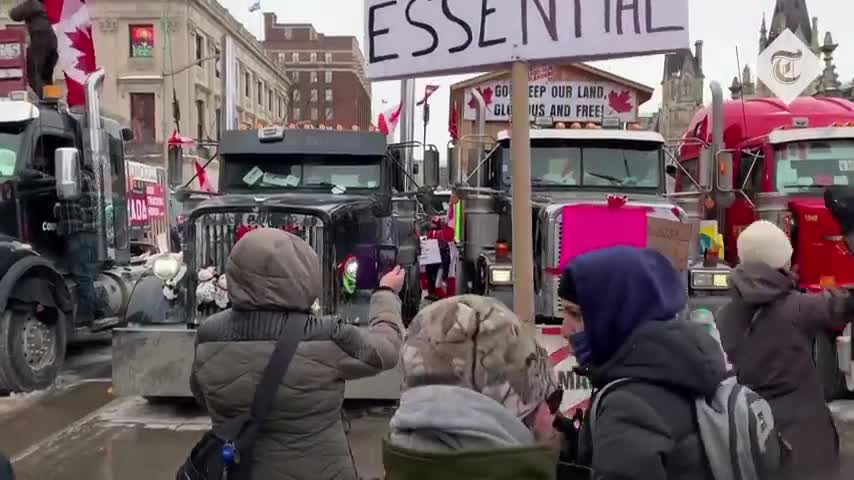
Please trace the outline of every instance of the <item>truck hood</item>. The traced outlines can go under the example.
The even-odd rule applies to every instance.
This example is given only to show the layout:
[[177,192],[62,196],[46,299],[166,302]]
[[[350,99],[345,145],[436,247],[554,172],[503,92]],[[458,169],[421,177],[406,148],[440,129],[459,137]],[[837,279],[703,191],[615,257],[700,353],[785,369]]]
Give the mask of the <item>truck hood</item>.
[[818,288],[823,278],[832,277],[838,286],[854,284],[854,257],[849,253],[838,223],[827,209],[823,197],[802,197],[789,201],[789,208],[797,228],[794,240],[795,262],[798,266],[801,285],[810,288]]
[[628,201],[627,205],[638,207],[646,207],[652,210],[651,215],[657,217],[673,220],[679,220],[681,209],[667,198],[657,195],[632,193],[582,192],[572,191],[574,192],[533,192],[532,203],[534,207],[553,211],[567,205],[582,204],[607,204],[607,199],[610,194],[627,197]]
[[253,209],[273,209],[292,210],[299,213],[316,214],[329,217],[342,210],[357,208],[367,208],[378,204],[374,197],[365,195],[337,195],[326,193],[302,193],[288,194],[228,194],[209,199],[199,204],[193,213],[203,213],[209,211]]

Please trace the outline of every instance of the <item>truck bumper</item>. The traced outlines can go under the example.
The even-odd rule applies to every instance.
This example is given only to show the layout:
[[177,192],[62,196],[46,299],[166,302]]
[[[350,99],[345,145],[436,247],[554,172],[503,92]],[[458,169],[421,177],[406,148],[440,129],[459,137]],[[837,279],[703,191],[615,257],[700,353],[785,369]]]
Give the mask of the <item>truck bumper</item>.
[[[134,327],[115,329],[113,333],[113,390],[116,395],[123,396],[164,397],[173,398],[192,397],[189,382],[194,357],[195,339],[196,332],[182,325],[173,327],[169,326]],[[402,380],[402,372],[397,367],[372,377],[347,382],[345,386],[345,399],[382,400],[397,400],[400,395]]]
[[717,317],[718,312],[721,308],[729,303],[731,299],[728,295],[702,296],[691,295],[688,299],[688,303],[687,314],[699,309],[706,309],[713,313]]

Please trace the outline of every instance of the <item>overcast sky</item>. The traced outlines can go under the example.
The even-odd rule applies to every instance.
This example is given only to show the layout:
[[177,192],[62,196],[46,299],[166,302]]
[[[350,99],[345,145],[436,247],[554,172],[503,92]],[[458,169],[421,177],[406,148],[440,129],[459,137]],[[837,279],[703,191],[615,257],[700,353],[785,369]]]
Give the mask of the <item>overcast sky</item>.
[[[717,80],[728,87],[738,70],[736,51],[738,47],[742,64],[755,65],[758,54],[759,29],[763,13],[767,14],[769,24],[776,0],[690,0],[691,32],[692,41],[703,40],[705,44],[704,70],[708,80]],[[261,0],[262,11],[274,11],[281,22],[304,22],[314,24],[319,32],[332,35],[355,35],[363,45],[364,31],[364,0]],[[830,31],[839,47],[835,55],[837,70],[843,83],[854,81],[854,29],[850,26],[854,13],[854,0],[806,0],[811,16],[819,17],[819,30],[823,41],[825,32]],[[593,63],[599,67],[657,89],[652,100],[640,107],[643,112],[654,112],[659,108],[663,61],[663,56],[655,56]],[[443,86],[431,99],[432,116],[428,132],[428,142],[436,144],[442,151],[449,138],[447,131],[449,85],[468,77],[444,77],[417,80],[417,92],[422,92],[427,82]],[[263,35],[261,13],[248,13],[248,7],[255,0],[219,0],[259,38]],[[398,102],[400,97],[400,82],[379,82],[373,84],[373,98],[374,116]],[[423,126],[417,112],[415,131],[421,133]]]

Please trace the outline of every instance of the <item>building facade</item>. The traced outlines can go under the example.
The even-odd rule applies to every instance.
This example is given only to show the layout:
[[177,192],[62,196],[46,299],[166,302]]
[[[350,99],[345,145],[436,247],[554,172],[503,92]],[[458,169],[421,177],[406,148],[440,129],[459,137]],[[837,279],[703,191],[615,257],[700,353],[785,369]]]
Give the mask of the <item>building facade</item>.
[[669,141],[674,141],[682,136],[683,132],[688,126],[695,112],[703,106],[705,77],[703,69],[703,41],[697,41],[694,52],[686,50],[665,56],[664,74],[662,81],[662,106],[657,118],[659,132]]
[[349,128],[355,125],[367,130],[371,123],[371,85],[365,74],[365,60],[357,39],[352,36],[330,36],[318,33],[311,24],[279,24],[275,13],[264,13],[265,33],[264,49],[279,63],[285,65],[292,84],[290,110],[291,121]]
[[[239,81],[238,124],[243,128],[255,128],[287,122],[290,84],[282,66],[266,55],[259,41],[216,1],[200,0],[154,0],[143,2],[128,0],[100,0],[88,3],[98,67],[104,67],[107,73],[100,102],[105,113],[126,122],[134,132],[134,138],[127,147],[128,160],[158,166],[165,166],[166,143],[178,126],[182,136],[205,141],[216,141],[220,130],[220,108],[223,93],[222,64],[219,60],[224,34],[235,38],[240,62]],[[1,1],[0,6],[0,23],[9,24],[8,11],[16,1]],[[218,166],[215,161],[207,167],[207,179],[216,186]],[[188,181],[195,173],[192,154],[184,167],[184,176]],[[194,155],[204,163],[209,151],[200,147]],[[55,72],[59,86],[63,83],[61,70]],[[180,115],[176,122],[175,111]]]

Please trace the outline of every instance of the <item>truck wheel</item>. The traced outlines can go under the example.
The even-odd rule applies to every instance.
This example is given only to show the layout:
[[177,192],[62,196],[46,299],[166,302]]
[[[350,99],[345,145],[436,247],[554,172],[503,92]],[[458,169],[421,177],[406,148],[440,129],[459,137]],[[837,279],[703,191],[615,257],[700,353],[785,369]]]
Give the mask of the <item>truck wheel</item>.
[[813,352],[818,376],[824,395],[825,401],[830,402],[844,397],[846,390],[844,378],[840,372],[838,366],[837,351],[835,343],[835,336],[831,336],[826,334],[818,334],[815,339]]
[[30,308],[20,309],[11,308],[0,314],[0,392],[26,392],[45,388],[51,385],[58,375],[65,358],[68,327],[62,314],[37,316],[35,310]]

